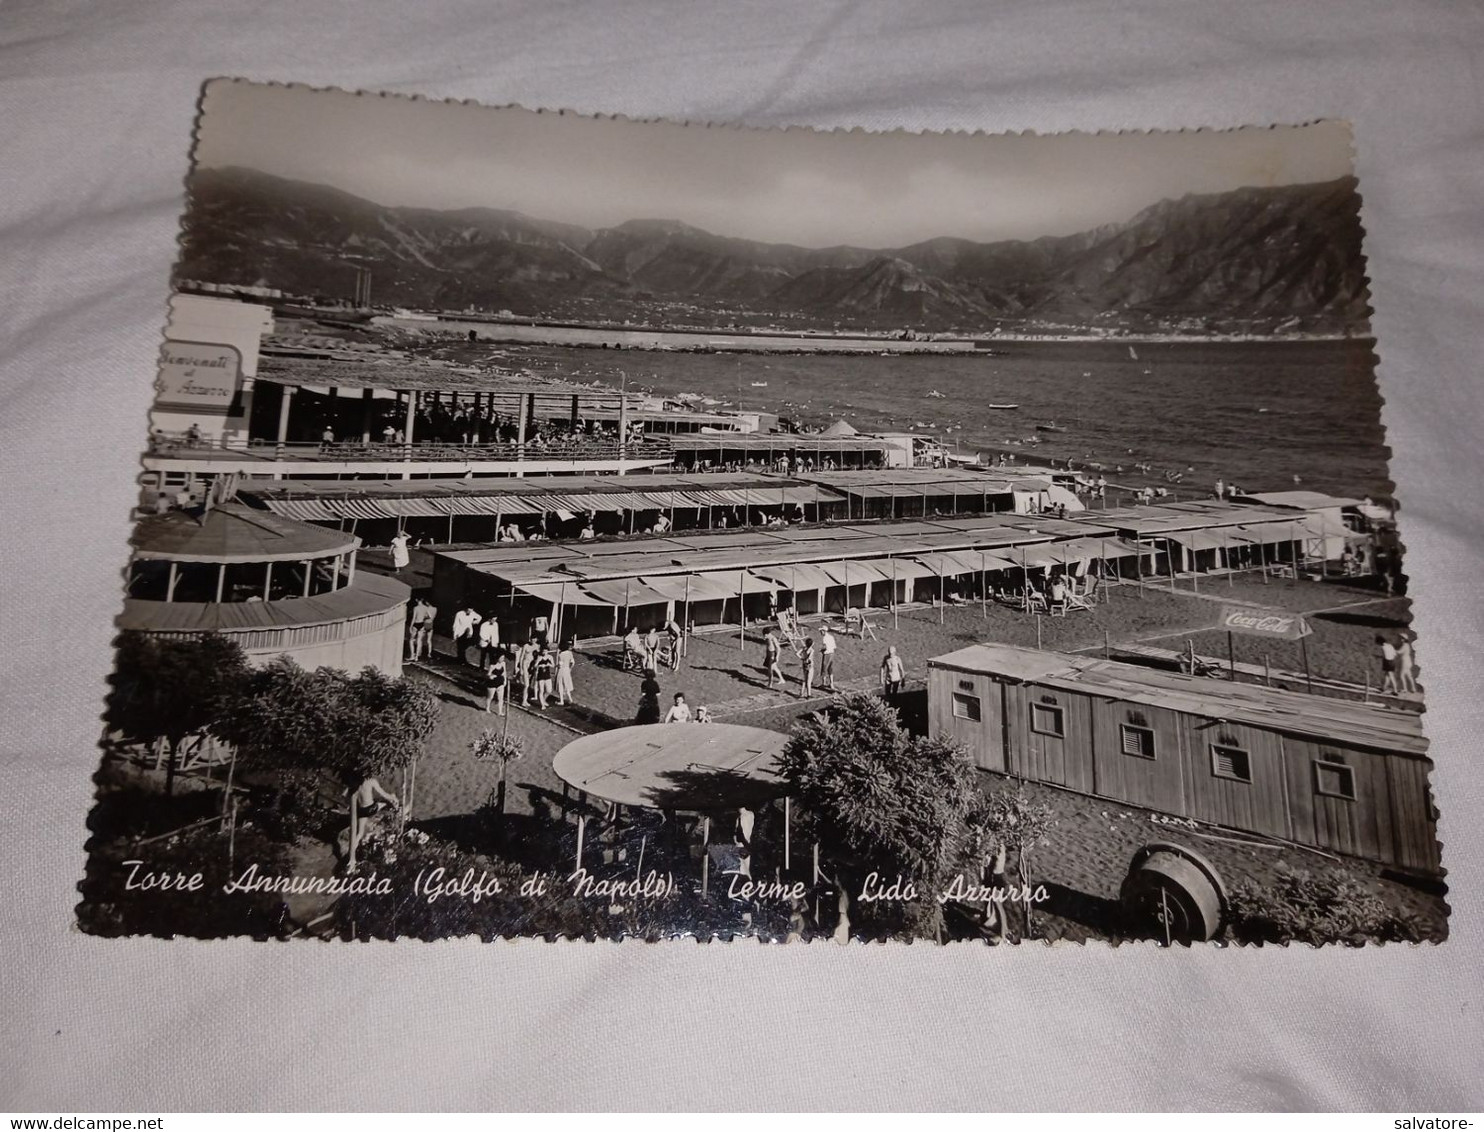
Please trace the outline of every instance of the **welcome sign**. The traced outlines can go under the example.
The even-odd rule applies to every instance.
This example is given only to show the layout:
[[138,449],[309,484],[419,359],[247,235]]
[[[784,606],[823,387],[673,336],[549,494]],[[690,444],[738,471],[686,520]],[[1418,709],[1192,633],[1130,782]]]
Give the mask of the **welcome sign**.
[[155,408],[227,416],[242,379],[241,353],[231,345],[167,340],[163,345],[156,387],[157,395]]

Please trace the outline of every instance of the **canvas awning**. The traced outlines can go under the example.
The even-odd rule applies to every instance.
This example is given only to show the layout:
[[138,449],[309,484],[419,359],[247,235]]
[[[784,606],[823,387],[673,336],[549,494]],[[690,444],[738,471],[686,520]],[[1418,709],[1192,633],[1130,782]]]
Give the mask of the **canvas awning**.
[[679,575],[640,578],[641,582],[669,600],[682,601],[698,601],[727,600],[736,596],[737,592],[735,582],[729,586],[720,584],[698,575]]
[[778,587],[776,583],[757,576],[745,570],[703,572],[693,575],[694,579],[710,583],[719,588],[726,588],[728,597],[736,597],[740,592],[751,593],[763,593],[774,592]]
[[758,576],[772,581],[782,588],[794,591],[810,591],[823,589],[835,584],[828,574],[816,565],[800,563],[795,565],[782,565],[751,568],[751,572]]
[[874,562],[856,560],[816,564],[832,580],[832,584],[853,586],[891,579],[888,565],[884,562]]
[[1193,552],[1226,547],[1247,541],[1235,528],[1216,528],[1208,530],[1173,532],[1159,536]]
[[612,604],[585,592],[576,582],[518,582],[513,584],[513,589],[523,594],[551,604],[580,605],[603,605]]
[[1105,538],[1083,537],[1070,540],[1062,543],[1052,544],[1053,548],[1068,556],[1070,561],[1093,560],[1099,559],[1109,561],[1138,555],[1140,551],[1115,537]]
[[978,574],[981,570],[981,563],[977,552],[963,551],[954,552],[950,551],[915,555],[916,560],[921,563],[935,576],[945,576],[950,577],[967,574]]
[[897,581],[908,581],[923,577],[935,576],[935,571],[931,569],[920,561],[910,558],[896,557],[879,564],[889,579],[894,576]]

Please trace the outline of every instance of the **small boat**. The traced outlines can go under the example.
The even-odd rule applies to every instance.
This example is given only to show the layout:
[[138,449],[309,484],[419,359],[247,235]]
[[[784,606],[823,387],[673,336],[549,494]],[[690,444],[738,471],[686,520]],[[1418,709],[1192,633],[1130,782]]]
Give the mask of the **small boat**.
[[749,384],[753,388],[765,388],[769,385],[767,381],[754,381]]
[[1062,433],[1067,431],[1066,427],[1058,425],[1053,422],[1051,423],[1042,423],[1035,426],[1038,432],[1057,433]]
[[1134,346],[1130,345],[1129,348],[1129,355],[1131,360],[1139,360],[1138,354]]
[[989,410],[995,410],[1006,411],[1018,409],[1018,403],[990,403],[983,407]]
[[930,398],[941,399],[945,397],[946,395],[935,389],[928,392],[926,396]]

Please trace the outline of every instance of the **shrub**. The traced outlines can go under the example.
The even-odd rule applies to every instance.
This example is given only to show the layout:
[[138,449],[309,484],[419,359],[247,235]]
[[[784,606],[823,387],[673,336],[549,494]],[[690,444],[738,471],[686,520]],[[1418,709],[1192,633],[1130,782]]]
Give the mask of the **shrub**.
[[1275,881],[1269,885],[1245,880],[1234,887],[1229,895],[1230,929],[1234,938],[1241,943],[1305,943],[1313,945],[1340,942],[1358,945],[1367,942],[1416,942],[1426,937],[1425,929],[1405,912],[1387,905],[1362,879],[1344,869],[1319,873],[1280,867]]

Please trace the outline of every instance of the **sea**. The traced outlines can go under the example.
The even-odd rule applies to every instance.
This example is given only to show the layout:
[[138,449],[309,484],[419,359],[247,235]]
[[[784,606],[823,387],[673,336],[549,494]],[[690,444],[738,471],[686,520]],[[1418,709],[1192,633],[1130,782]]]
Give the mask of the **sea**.
[[1113,484],[1170,484],[1180,493],[1210,490],[1218,479],[1248,491],[1303,489],[1387,501],[1392,490],[1370,339],[1338,340],[1108,342],[1028,341],[999,343],[988,354],[866,356],[619,351],[549,347],[510,350],[510,363],[582,381],[596,380],[672,396],[697,395],[713,407],[766,410],[801,423],[824,426],[841,417],[862,431],[935,432],[949,449],[990,459],[1005,452],[1020,462],[1092,468]]

